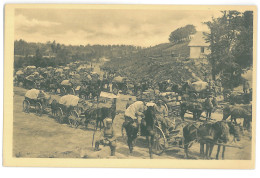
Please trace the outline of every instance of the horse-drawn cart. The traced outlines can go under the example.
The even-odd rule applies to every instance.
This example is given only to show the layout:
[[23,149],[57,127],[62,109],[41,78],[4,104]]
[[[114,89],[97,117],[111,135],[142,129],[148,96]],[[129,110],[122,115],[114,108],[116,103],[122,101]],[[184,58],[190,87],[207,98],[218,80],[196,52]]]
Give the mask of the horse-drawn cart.
[[[160,121],[158,121],[154,114],[155,110],[155,103],[146,103],[147,109],[144,114],[144,118],[142,119],[140,127],[141,131],[141,135],[139,136],[145,136],[148,142],[149,148],[150,157],[152,157],[152,154],[160,155],[161,154],[167,149],[168,149],[172,147],[183,147],[183,143],[182,127],[177,127],[173,128],[170,132],[166,134],[166,133],[162,127]],[[130,121],[127,125],[127,121],[123,124],[122,129],[122,136],[124,140],[126,140],[125,136],[127,135],[127,142],[131,153],[133,149],[133,141],[134,143],[136,137],[134,135],[135,132],[133,130],[137,127],[135,123],[131,124],[131,122]]]
[[116,88],[116,90],[121,90],[123,94],[127,94],[128,89],[128,85],[126,84],[130,81],[125,77],[118,76],[114,78],[112,82],[112,88],[113,92]]
[[70,95],[66,95],[61,97],[57,105],[56,112],[56,120],[60,123],[62,123],[67,119],[69,123],[72,127],[78,127],[80,120],[78,119],[81,113],[81,109],[79,106],[79,102],[80,98],[78,96]]
[[27,91],[25,95],[25,98],[23,102],[23,111],[27,113],[29,113],[31,108],[33,107],[34,108],[37,115],[41,116],[43,112],[44,112],[48,105],[49,104],[50,96],[49,96],[45,93],[42,91],[36,89],[32,89],[28,91]]
[[63,95],[70,94],[75,95],[75,91],[73,87],[71,82],[68,80],[64,80],[61,82],[60,93]]

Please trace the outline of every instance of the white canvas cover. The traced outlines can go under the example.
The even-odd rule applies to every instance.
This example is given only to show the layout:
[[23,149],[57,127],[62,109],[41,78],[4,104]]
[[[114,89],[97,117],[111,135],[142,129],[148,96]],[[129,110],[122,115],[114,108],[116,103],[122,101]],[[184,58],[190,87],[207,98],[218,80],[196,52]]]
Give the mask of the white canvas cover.
[[63,72],[63,69],[56,69],[55,73],[56,72]]
[[76,106],[78,103],[79,99],[80,98],[74,95],[64,95],[66,96],[62,96],[59,101],[59,105],[60,104],[67,106]]
[[16,75],[21,75],[25,73],[21,70],[20,70],[16,72]]
[[61,86],[62,85],[70,86],[71,84],[69,80],[64,80],[61,82]]
[[113,81],[114,82],[122,82],[126,79],[124,77],[118,76],[114,78]]
[[34,72],[33,75],[39,75],[39,73],[38,72]]
[[115,95],[112,93],[105,92],[101,91],[100,96],[101,97],[114,99],[112,98],[117,98],[120,96],[116,95]]
[[40,90],[36,89],[30,89],[32,90],[28,90],[25,95],[25,97],[32,99],[37,99],[39,94]]
[[[35,89],[30,89],[32,90],[28,90],[25,95],[25,97],[32,99],[38,99],[38,98],[40,91],[41,90]],[[42,91],[42,93],[45,99],[46,97],[46,99],[50,98],[50,95],[49,95]]]
[[27,66],[26,69],[36,69],[36,66]]
[[34,76],[35,75],[30,75],[25,78],[28,80],[33,81],[35,79]]
[[208,84],[207,82],[199,81],[195,82],[194,81],[191,85],[191,88],[196,91],[199,92],[200,92],[206,89]]

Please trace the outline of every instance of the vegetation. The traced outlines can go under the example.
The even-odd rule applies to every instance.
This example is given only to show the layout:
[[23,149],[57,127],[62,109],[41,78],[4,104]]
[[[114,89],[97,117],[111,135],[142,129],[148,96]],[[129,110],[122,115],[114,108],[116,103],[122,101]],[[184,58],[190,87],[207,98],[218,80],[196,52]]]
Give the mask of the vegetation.
[[212,76],[215,81],[217,75],[222,76],[223,82],[222,82],[226,87],[231,88],[238,86],[241,82],[241,75],[245,69],[252,67],[253,61],[253,12],[249,11],[246,11],[242,13],[237,11],[223,11],[221,17],[217,18],[213,18],[211,21],[205,22],[208,26],[211,32],[207,34],[207,40],[210,44],[211,53],[209,54],[208,58],[212,66]]
[[172,32],[171,33],[169,37],[169,41],[173,43],[178,43],[182,42],[187,41],[190,39],[190,35],[195,34],[196,32],[195,26],[193,25],[187,25],[183,27],[181,27],[177,29]]
[[88,62],[94,59],[98,59],[102,57],[106,57],[110,58],[127,56],[137,52],[143,48],[129,45],[81,45],[77,46],[67,45],[60,44],[55,42],[37,43],[27,42],[23,40],[19,40],[14,42],[14,48],[15,60],[14,64],[15,68],[19,68],[23,66],[34,65],[38,67],[55,66],[64,65],[70,62],[77,61],[84,61]]

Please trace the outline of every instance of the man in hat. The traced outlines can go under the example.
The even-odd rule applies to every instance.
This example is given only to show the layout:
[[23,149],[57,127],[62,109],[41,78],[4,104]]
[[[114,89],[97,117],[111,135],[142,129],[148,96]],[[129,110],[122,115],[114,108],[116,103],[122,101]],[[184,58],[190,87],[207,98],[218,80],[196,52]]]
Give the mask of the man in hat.
[[168,117],[168,112],[165,106],[163,101],[160,99],[156,102],[155,109],[155,115],[157,119],[160,123],[164,132],[166,135],[167,137],[169,134],[169,129],[173,128],[174,127],[172,122],[171,121]]
[[136,123],[138,128],[138,135],[140,135],[140,126],[142,118],[144,118],[144,112],[147,108],[145,102],[143,101],[137,101],[135,102],[128,107],[125,112],[125,122],[123,123],[123,127],[125,127],[129,124],[131,124]]
[[112,120],[111,118],[108,118],[104,119],[104,127],[101,133],[101,137],[95,142],[95,151],[100,151],[101,149],[99,147],[100,144],[104,146],[109,146],[111,151],[111,156],[115,156],[116,146],[116,140],[114,132],[112,125]]

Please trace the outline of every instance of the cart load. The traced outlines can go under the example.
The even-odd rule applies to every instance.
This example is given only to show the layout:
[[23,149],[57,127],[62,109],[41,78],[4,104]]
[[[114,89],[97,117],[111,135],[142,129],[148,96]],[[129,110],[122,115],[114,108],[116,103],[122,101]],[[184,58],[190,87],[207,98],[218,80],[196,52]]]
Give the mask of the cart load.
[[36,99],[43,98],[48,99],[50,96],[44,92],[37,89],[30,89],[32,90],[28,90],[25,95],[25,97],[30,98],[28,99],[33,99],[38,100]]
[[30,75],[25,78],[25,79],[30,81],[34,81],[35,77],[34,75]]
[[115,99],[113,98],[118,98],[119,96],[120,95],[116,95],[112,93],[106,92],[101,91],[100,95],[101,99],[102,97],[106,98]]
[[68,80],[63,80],[61,83],[61,85],[67,86],[71,86],[72,85],[70,81]]
[[21,70],[18,70],[16,73],[16,75],[23,75],[25,73]]
[[191,87],[192,90],[198,92],[200,92],[207,89],[208,83],[203,81],[196,81],[198,82],[193,82],[190,87]]
[[41,116],[43,112],[49,103],[49,102],[51,98],[49,95],[42,91],[35,89],[30,89],[32,90],[28,90],[25,95],[25,100],[23,102],[23,111],[28,113],[30,112],[30,108],[32,107],[34,108],[37,115]]
[[126,81],[127,78],[125,77],[118,76],[114,78],[113,81],[113,82],[117,83],[121,83]]
[[59,68],[54,71],[57,73],[62,73],[63,71],[63,69]]
[[72,95],[64,95],[66,96],[62,96],[59,101],[59,104],[67,106],[67,107],[72,106],[77,106],[80,98],[78,96]]
[[36,66],[28,66],[27,65],[26,70],[29,69],[36,69]]

